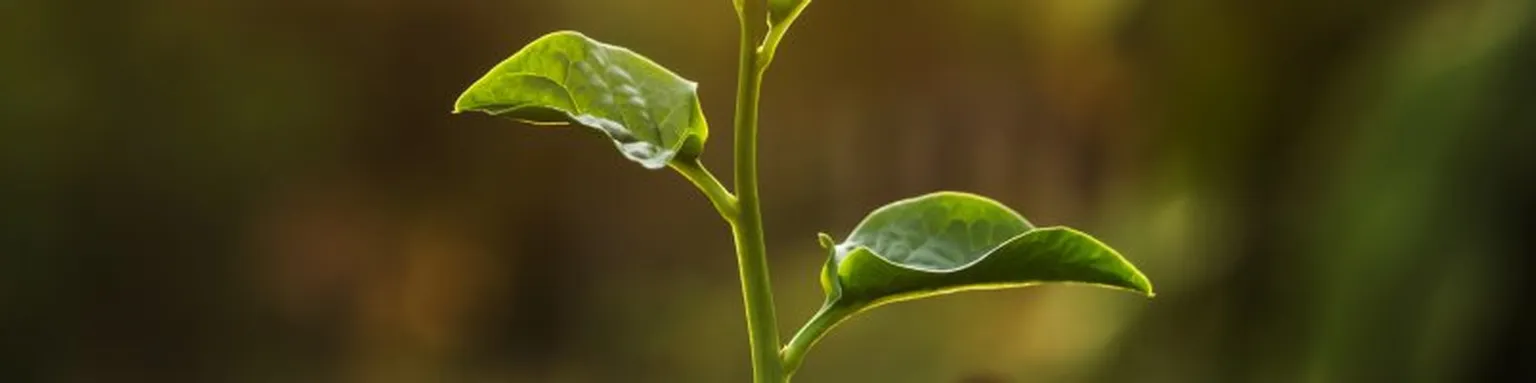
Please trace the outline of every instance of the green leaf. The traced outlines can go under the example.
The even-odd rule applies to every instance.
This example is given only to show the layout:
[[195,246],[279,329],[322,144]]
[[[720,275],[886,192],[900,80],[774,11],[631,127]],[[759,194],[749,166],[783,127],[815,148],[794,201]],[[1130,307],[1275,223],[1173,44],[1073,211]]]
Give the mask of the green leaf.
[[972,193],[938,192],[891,203],[870,213],[841,244],[825,233],[818,238],[830,254],[821,274],[827,301],[780,352],[785,371],[795,372],[807,352],[828,330],[855,314],[883,304],[962,291],[1021,287],[1047,283],[1075,283],[1101,286],[1154,295],[1149,280],[1117,252],[1088,235],[1066,227],[1035,228],[1025,218],[996,201]]
[[822,274],[829,303],[858,311],[886,303],[968,290],[1011,288],[1052,282],[1081,283],[1121,289],[1152,295],[1152,287],[1146,277],[1114,250],[1088,235],[1066,227],[1035,228],[1020,215],[994,200],[968,193],[940,192],[895,202],[874,211],[841,244],[831,244],[829,236],[821,239],[832,254]]
[[707,137],[707,127],[697,95],[697,83],[685,79],[644,57],[625,48],[596,41],[578,32],[560,31],[540,37],[496,66],[467,89],[456,102],[454,112],[477,111],[534,124],[575,124],[598,130],[608,136],[623,155],[649,169],[664,168],[669,161],[694,159],[701,153]]

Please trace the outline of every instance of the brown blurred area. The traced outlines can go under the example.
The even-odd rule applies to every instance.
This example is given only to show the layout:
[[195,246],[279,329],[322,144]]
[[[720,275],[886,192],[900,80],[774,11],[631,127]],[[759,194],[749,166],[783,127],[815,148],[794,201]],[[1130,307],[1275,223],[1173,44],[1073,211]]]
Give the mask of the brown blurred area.
[[[883,307],[848,322],[819,344],[795,378],[804,382],[1452,382],[1536,380],[1530,219],[1536,211],[1536,3],[1526,0],[1286,1],[1146,0],[815,0],[782,46],[764,87],[761,145],[766,224],[782,332],[789,335],[819,304],[817,231],[844,235],[866,212],[888,201],[941,189],[981,192],[1009,204],[1038,224],[1076,226],[1119,248],[1157,283],[1158,298],[1067,286],[965,294]],[[525,126],[478,115],[448,114],[457,93],[496,62],[544,32],[571,28],[642,53],[699,83],[713,132],[705,161],[728,180],[737,36],[729,0],[413,1],[10,0],[0,3],[0,382],[746,382],[750,369],[730,233],[691,186],[671,172],[651,172],[625,161],[593,131]]]

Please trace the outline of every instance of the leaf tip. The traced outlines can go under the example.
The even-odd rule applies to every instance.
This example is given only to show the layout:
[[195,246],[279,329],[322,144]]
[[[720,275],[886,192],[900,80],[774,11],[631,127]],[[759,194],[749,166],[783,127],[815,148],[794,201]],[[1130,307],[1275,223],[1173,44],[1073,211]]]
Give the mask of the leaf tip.
[[1131,273],[1127,288],[1134,292],[1140,293],[1148,298],[1154,298],[1156,295],[1153,285],[1148,277],[1138,268],[1123,256],[1117,253],[1114,253]]
[[1118,278],[1097,282],[1097,284],[1144,295],[1148,298],[1155,297],[1156,293],[1149,278],[1122,254],[1092,236],[1073,228],[1065,226],[1055,226],[1037,229],[1033,232],[1046,233],[1054,233],[1078,238],[1087,242],[1107,255],[1106,261],[1111,262],[1110,268],[1123,270],[1123,275]]
[[1147,298],[1155,298],[1157,294],[1154,290],[1150,282],[1143,277],[1132,282],[1132,286],[1130,286],[1129,290],[1142,295]]
[[1157,295],[1151,282],[1143,273],[1128,261],[1122,257],[1121,261],[1131,273],[1130,278],[1122,283],[1117,284],[1117,288],[1142,295],[1147,298],[1153,298]]
[[827,233],[822,232],[817,234],[819,245],[824,249],[830,250],[834,248],[836,244],[835,240]]
[[478,80],[455,99],[451,113],[457,115],[469,111],[475,110],[475,106],[472,103],[472,94],[476,86],[481,82]]
[[1147,298],[1155,298],[1157,294],[1154,290],[1153,286],[1149,279],[1142,273],[1133,267],[1131,268],[1135,273],[1135,277],[1132,283],[1135,285],[1134,291],[1141,293]]

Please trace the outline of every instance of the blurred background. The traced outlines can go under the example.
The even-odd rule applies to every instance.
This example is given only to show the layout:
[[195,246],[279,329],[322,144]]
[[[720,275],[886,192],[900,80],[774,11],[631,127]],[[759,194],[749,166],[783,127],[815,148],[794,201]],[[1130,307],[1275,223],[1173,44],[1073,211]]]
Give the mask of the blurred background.
[[[820,304],[818,230],[843,236],[870,210],[892,200],[945,188],[995,196],[1041,225],[1074,225],[1117,247],[1157,283],[1157,299],[1071,285],[965,294],[888,306],[853,319],[825,338],[796,377],[803,382],[1420,382],[1536,381],[1535,276],[1536,159],[1536,2],[1525,0],[1285,1],[1157,0],[815,0],[785,42],[764,89],[761,144],[766,223],[782,331],[788,335]],[[728,181],[737,36],[729,0],[412,1],[408,0],[8,0],[0,3],[0,382],[745,382],[750,369],[732,246],[727,228],[693,187],[671,172],[649,172],[621,158],[597,133],[582,129],[529,127],[480,115],[449,115],[456,95],[492,65],[544,32],[570,28],[631,48],[698,82],[714,132],[705,160]]]

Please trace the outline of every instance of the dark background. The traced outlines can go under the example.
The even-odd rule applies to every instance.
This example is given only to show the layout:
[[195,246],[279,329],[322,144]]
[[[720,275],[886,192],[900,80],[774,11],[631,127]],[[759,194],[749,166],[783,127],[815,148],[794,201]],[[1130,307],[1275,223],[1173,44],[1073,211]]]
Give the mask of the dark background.
[[[1040,225],[1074,225],[1117,247],[1157,283],[1158,298],[1069,286],[964,294],[885,307],[847,322],[810,354],[798,382],[1451,382],[1535,380],[1531,217],[1536,216],[1536,3],[1524,0],[1295,1],[1147,0],[816,0],[786,40],[764,88],[761,147],[767,233],[783,333],[789,334],[819,304],[817,230],[843,236],[867,211],[892,200],[941,189],[980,192],[1011,205]],[[572,29],[636,50],[698,82],[714,132],[705,160],[728,180],[736,45],[735,18],[727,0],[416,1],[400,0],[9,0],[0,2],[0,382],[741,382],[750,375],[730,234],[701,196],[675,173],[647,171],[624,160],[595,131],[524,126],[483,116],[448,114],[457,92],[515,49],[549,30]]]

